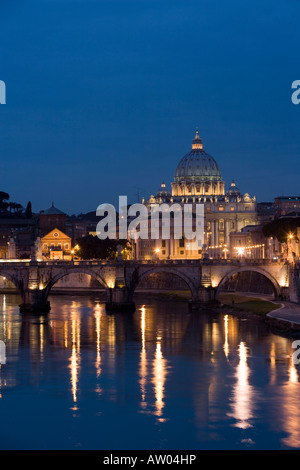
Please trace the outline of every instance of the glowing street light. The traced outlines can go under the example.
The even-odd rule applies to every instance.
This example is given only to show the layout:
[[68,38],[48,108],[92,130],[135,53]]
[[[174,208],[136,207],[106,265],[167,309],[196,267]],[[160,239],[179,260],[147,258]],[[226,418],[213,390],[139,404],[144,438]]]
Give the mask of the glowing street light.
[[292,248],[292,240],[294,239],[294,235],[291,231],[288,235],[287,240],[287,257],[291,262],[293,261]]
[[238,253],[242,258],[245,252],[245,248],[241,247],[240,246],[237,250]]

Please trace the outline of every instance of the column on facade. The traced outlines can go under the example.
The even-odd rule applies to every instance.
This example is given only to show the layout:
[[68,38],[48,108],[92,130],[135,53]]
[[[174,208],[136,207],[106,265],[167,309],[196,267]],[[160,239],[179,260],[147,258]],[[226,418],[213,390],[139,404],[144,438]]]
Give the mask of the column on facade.
[[215,227],[214,220],[211,220],[211,246],[214,246],[215,244]]
[[218,220],[216,220],[214,221],[215,227],[215,245],[218,246],[219,244],[219,231]]
[[225,226],[224,224],[225,230],[225,235],[224,240],[225,238],[225,243],[229,249],[230,238],[229,236],[230,234],[230,229],[231,231],[230,223],[231,223],[230,219],[226,219],[225,222]]

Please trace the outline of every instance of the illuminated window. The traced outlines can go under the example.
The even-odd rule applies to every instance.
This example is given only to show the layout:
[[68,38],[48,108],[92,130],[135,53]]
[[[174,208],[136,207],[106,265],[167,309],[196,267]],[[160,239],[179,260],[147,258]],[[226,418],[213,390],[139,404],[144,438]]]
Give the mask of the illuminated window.
[[69,245],[70,244],[66,243],[65,242],[64,247],[67,251],[69,249]]
[[232,205],[230,209],[232,212],[235,211],[235,209]]
[[219,211],[222,211],[220,212],[224,211],[224,207],[223,206],[219,206]]

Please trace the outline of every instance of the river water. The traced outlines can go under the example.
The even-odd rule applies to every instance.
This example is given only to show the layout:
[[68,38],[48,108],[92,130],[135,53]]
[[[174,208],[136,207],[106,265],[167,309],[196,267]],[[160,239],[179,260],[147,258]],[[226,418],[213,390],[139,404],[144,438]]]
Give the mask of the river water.
[[145,304],[138,302],[136,313],[108,315],[99,299],[80,296],[51,296],[52,311],[48,316],[21,316],[18,309],[19,297],[11,295],[0,295],[0,338],[6,345],[6,364],[2,364],[0,371],[0,449],[71,449],[136,450],[141,449],[164,450],[229,449],[300,449],[300,367],[294,365],[292,359],[292,340],[273,334],[263,323],[256,320],[244,320],[225,314],[209,312],[189,312],[186,302],[144,300]]

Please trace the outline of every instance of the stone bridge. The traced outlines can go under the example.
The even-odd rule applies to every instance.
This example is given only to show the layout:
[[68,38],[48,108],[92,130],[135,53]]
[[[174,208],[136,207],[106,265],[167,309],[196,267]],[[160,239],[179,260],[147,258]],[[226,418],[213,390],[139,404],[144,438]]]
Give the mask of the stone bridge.
[[22,297],[21,312],[46,312],[50,310],[50,305],[48,298],[51,289],[57,281],[63,277],[73,273],[83,273],[89,275],[98,280],[106,292],[106,306],[108,310],[134,310],[133,294],[141,281],[152,274],[157,273],[169,273],[180,277],[187,285],[191,293],[191,303],[194,308],[206,302],[216,301],[223,283],[234,274],[246,271],[253,271],[259,273],[269,280],[273,288],[274,296],[278,297],[291,286],[295,286],[294,277],[294,271],[288,263],[278,261],[260,260],[186,260],[148,261],[116,261],[112,262],[96,261],[47,261],[43,262],[33,261],[16,261],[0,262],[0,276],[5,277],[15,285]]

